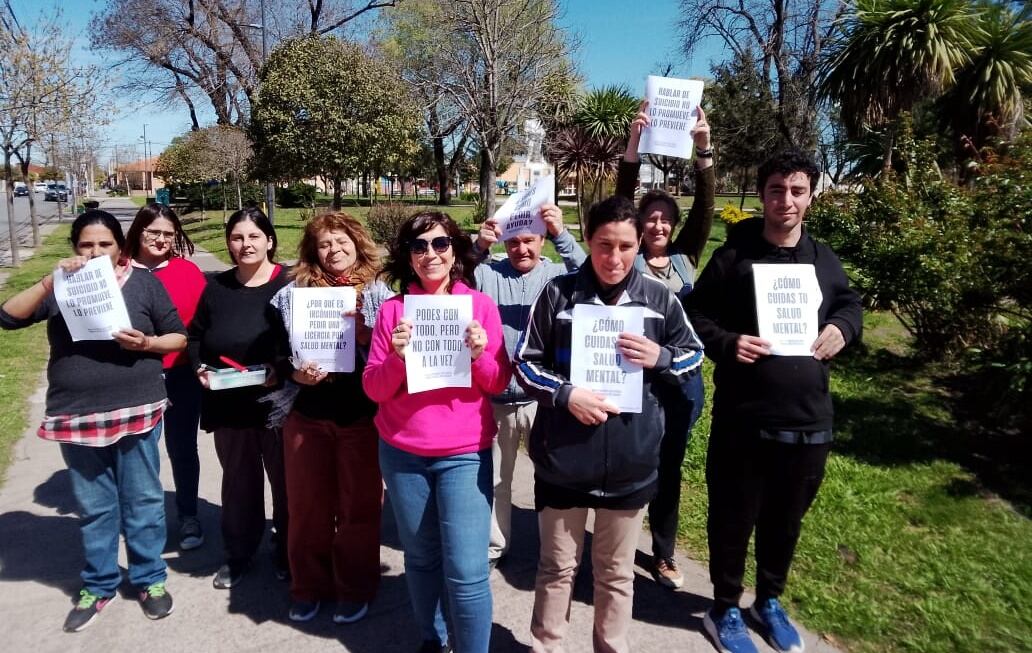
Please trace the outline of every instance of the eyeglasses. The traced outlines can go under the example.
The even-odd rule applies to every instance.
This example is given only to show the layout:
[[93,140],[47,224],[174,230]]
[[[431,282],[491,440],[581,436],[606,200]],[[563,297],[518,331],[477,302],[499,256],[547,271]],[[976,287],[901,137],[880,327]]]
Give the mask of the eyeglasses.
[[434,251],[439,254],[446,252],[452,246],[452,238],[447,236],[439,236],[429,240],[416,238],[409,241],[408,246],[409,252],[416,255],[427,254],[429,247],[433,247]]
[[146,239],[152,241],[157,240],[159,236],[169,241],[173,240],[176,236],[176,232],[165,231],[153,229],[143,229],[143,234]]

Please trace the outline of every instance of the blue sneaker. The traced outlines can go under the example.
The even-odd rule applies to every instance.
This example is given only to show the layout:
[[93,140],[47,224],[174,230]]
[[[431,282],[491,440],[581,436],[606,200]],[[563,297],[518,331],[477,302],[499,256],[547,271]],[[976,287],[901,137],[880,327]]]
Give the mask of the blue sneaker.
[[750,609],[750,614],[762,626],[766,640],[775,650],[785,653],[802,653],[804,649],[804,644],[797,630],[790,621],[784,610],[776,598],[770,598],[761,603],[757,602]]
[[704,627],[716,646],[720,653],[758,653],[757,649],[750,636],[738,608],[734,607],[728,609],[719,620],[714,621],[712,611],[708,611],[704,617],[703,622]]

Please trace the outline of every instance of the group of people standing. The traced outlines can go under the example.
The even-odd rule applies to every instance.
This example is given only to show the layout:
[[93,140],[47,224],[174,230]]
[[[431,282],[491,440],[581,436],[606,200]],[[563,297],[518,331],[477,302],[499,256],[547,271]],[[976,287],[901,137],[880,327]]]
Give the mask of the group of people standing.
[[[703,404],[702,345],[716,364],[713,423],[708,460],[710,570],[716,601],[703,622],[720,651],[754,652],[738,606],[749,538],[755,528],[759,597],[752,611],[764,635],[780,651],[802,651],[802,642],[779,603],[803,517],[817,493],[832,438],[827,361],[860,335],[860,305],[832,251],[808,237],[801,225],[818,177],[815,165],[796,151],[779,154],[759,170],[764,217],[734,230],[696,280],[714,214],[713,150],[704,113],[695,128],[695,201],[676,239],[681,209],[665,191],[649,191],[634,206],[639,138],[649,121],[644,104],[631,129],[614,196],[591,207],[586,226],[587,257],[564,226],[558,206],[542,207],[547,235],[523,234],[504,241],[505,257],[489,258],[501,227],[489,219],[471,240],[446,213],[422,210],[406,221],[388,247],[386,262],[361,223],[344,213],[323,214],[307,222],[293,268],[276,263],[276,236],[271,222],[256,208],[236,212],[224,227],[233,268],[207,279],[188,259],[193,248],[173,210],[153,203],[140,210],[126,238],[112,215],[94,208],[77,217],[72,229],[73,256],[58,265],[72,273],[94,256],[110,256],[133,324],[110,340],[73,342],[55,301],[51,274],[0,307],[0,326],[14,329],[47,319],[51,350],[46,416],[38,435],[60,442],[79,504],[86,560],[80,597],[64,623],[68,632],[86,628],[117,593],[119,533],[127,540],[130,578],[148,618],[160,619],[173,611],[161,554],[167,534],[156,450],[163,426],[175,484],[181,550],[201,547],[205,537],[197,517],[197,426],[212,432],[222,472],[222,529],[225,559],[212,581],[222,590],[244,581],[265,533],[264,482],[272,487],[276,574],[290,582],[290,620],[307,622],[332,602],[334,622],[351,623],[365,616],[378,588],[381,508],[386,490],[402,545],[410,599],[423,651],[487,652],[493,615],[489,574],[512,546],[511,487],[517,449],[525,441],[534,465],[540,548],[530,633],[533,651],[562,651],[589,512],[593,512],[594,650],[628,652],[637,538],[647,513],[653,542],[651,573],[666,588],[683,583],[674,554],[684,452]],[[570,382],[572,311],[579,304],[642,307],[645,333],[621,333],[615,343],[620,356],[644,369],[641,413],[620,412],[604,396]],[[409,392],[405,368],[414,326],[403,310],[406,295],[469,295],[474,316],[463,336],[471,358],[471,387]],[[813,358],[773,356],[757,332],[750,265],[757,262],[813,264],[823,293]],[[290,350],[292,288],[353,286],[357,354],[354,373],[328,373]],[[229,365],[265,371],[265,384],[225,390],[209,389],[209,371]],[[563,262],[551,262],[540,254],[547,237]]]

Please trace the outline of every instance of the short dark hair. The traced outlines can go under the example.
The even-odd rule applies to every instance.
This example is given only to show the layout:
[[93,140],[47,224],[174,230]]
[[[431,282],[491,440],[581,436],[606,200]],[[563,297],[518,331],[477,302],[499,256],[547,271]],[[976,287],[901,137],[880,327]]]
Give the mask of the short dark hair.
[[759,168],[757,174],[757,192],[762,196],[768,178],[774,174],[780,174],[786,177],[797,172],[802,172],[808,176],[810,183],[810,190],[811,194],[815,191],[820,175],[820,171],[812,157],[797,148],[787,148],[775,154],[766,160]]
[[418,236],[440,225],[451,239],[454,256],[454,263],[450,271],[449,291],[456,280],[460,279],[471,288],[476,288],[474,272],[478,260],[474,254],[472,241],[447,214],[439,211],[420,211],[403,223],[396,237],[388,244],[388,258],[381,274],[393,285],[397,284],[399,292],[403,294],[407,293],[409,284],[420,281],[411,265],[409,243]]
[[194,246],[184,231],[180,220],[174,210],[165,205],[157,203],[150,203],[140,208],[127,234],[127,253],[130,258],[137,258],[141,245],[141,237],[144,230],[159,217],[169,220],[173,225],[175,234],[174,241],[170,250],[172,256],[184,257],[191,256],[194,252]]
[[73,246],[77,245],[82,232],[85,227],[96,224],[102,225],[110,230],[120,250],[125,251],[126,240],[119,222],[113,215],[105,211],[97,209],[90,209],[77,216],[72,224],[70,236],[70,241]]
[[[274,262],[274,258],[278,243],[273,225],[266,215],[259,209],[255,207],[246,207],[231,214],[225,226],[225,238],[227,242],[227,250],[230,235],[234,227],[240,222],[248,220],[254,223],[270,240],[272,244],[267,253],[267,257],[270,262]],[[234,264],[236,264],[235,258],[230,250],[229,254]]]
[[639,238],[642,234],[643,228],[633,204],[630,200],[622,196],[612,196],[593,205],[589,210],[585,238],[589,240],[597,230],[607,223],[628,221],[632,223]]
[[680,208],[674,198],[664,190],[658,189],[647,191],[640,199],[638,205],[638,211],[639,217],[643,220],[648,217],[645,211],[653,204],[659,203],[663,205],[670,211],[673,227],[679,223],[681,216]]

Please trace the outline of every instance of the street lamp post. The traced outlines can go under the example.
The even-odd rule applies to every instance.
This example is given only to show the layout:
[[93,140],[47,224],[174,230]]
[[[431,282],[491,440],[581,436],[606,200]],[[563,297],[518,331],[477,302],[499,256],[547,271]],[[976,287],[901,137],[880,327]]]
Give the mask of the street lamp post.
[[144,157],[143,164],[144,184],[145,196],[149,197],[152,187],[153,181],[148,169],[148,144],[146,132],[147,123],[143,123],[143,134],[142,138],[144,147]]
[[[260,30],[262,35],[262,59],[263,63],[267,61],[268,55],[267,21],[266,6],[266,0],[260,0],[261,24],[248,23],[240,25],[247,27]],[[265,196],[267,212],[267,216],[272,223],[274,218],[275,194],[275,188],[273,183],[267,182],[265,188]]]

